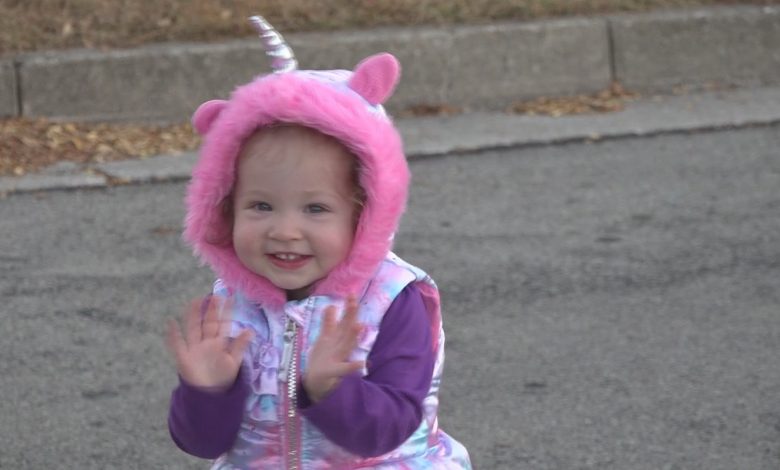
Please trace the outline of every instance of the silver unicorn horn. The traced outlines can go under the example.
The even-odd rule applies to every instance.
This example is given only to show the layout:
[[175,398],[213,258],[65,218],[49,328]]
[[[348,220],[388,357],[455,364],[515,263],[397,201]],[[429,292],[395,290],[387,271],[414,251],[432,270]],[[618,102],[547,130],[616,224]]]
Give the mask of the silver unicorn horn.
[[281,34],[276,31],[262,16],[254,16],[248,18],[258,33],[260,37],[267,55],[271,58],[271,67],[274,73],[282,73],[296,70],[298,65],[291,48],[287,44]]

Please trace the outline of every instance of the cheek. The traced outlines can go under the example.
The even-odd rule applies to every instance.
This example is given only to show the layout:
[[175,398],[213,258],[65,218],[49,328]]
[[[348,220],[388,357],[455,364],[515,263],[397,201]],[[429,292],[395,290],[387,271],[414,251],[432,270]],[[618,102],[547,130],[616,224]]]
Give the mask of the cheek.
[[340,261],[347,257],[350,251],[354,237],[354,229],[350,219],[349,221],[345,221],[334,234],[333,241],[334,251],[338,252],[339,260]]
[[236,251],[239,256],[251,249],[255,238],[251,225],[238,220],[233,224],[232,237],[233,244]]

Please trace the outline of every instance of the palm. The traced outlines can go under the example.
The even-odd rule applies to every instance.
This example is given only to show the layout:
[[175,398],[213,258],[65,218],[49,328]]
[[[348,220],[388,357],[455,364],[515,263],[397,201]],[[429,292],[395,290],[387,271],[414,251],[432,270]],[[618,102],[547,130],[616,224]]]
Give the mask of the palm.
[[349,356],[355,346],[362,327],[357,320],[358,307],[355,297],[348,297],[345,313],[341,321],[336,322],[336,309],[332,306],[327,308],[320,335],[313,346],[309,358],[309,365],[303,381],[308,394],[313,401],[318,401],[334,388],[343,376],[362,368],[364,364],[362,361],[350,361]]
[[[223,389],[231,386],[238,373],[244,351],[251,337],[251,332],[244,329],[232,343],[228,337],[230,322],[229,314],[220,316],[218,302],[211,298],[204,316],[200,314],[200,302],[193,302],[184,317],[184,336],[175,321],[170,320],[168,336],[168,345],[175,360],[179,374],[188,384],[199,387],[213,389]],[[231,307],[227,305],[221,310],[229,312]]]
[[201,386],[218,386],[231,383],[235,379],[241,360],[236,360],[227,350],[227,343],[224,338],[212,338],[201,341],[193,346],[189,346],[187,350],[182,356],[180,373],[190,384]]

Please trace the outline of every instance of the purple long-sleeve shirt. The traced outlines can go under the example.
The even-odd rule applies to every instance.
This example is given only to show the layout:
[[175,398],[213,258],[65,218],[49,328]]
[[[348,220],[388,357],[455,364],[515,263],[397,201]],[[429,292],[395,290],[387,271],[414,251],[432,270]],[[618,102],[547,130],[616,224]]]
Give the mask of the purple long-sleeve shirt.
[[[422,402],[430,387],[432,372],[435,360],[428,318],[419,289],[410,284],[396,297],[383,318],[376,341],[367,359],[368,375],[355,374],[343,377],[337,387],[317,403],[312,403],[301,384],[298,385],[298,407],[304,417],[320,430],[328,439],[350,452],[365,457],[381,455],[392,450],[405,441],[419,425],[422,417]],[[192,386],[181,380],[179,386],[173,391],[168,420],[170,433],[177,446],[189,454],[204,458],[215,458],[230,449],[238,433],[243,416],[244,404],[251,390],[241,371],[236,381],[230,389],[222,392],[212,392]]]

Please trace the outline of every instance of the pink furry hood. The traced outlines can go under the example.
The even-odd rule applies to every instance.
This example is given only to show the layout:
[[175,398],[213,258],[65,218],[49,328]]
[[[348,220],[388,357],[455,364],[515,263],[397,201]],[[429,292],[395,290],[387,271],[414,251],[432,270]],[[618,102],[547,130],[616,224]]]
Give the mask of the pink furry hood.
[[391,248],[392,238],[405,207],[409,181],[409,172],[400,137],[381,105],[392,93],[400,75],[400,66],[393,56],[385,53],[369,57],[356,66],[355,71],[292,71],[261,76],[235,90],[228,101],[214,100],[203,103],[193,115],[193,126],[205,139],[187,191],[184,237],[201,259],[210,266],[229,288],[237,290],[252,301],[277,306],[286,302],[285,292],[243,266],[230,243],[220,246],[209,243],[209,235],[216,231],[230,233],[221,213],[222,201],[230,194],[234,184],[236,160],[243,143],[256,129],[278,122],[294,123],[310,127],[339,140],[358,157],[361,169],[359,179],[366,198],[350,252],[345,260],[314,286],[313,295],[325,294],[340,297],[361,291]]

